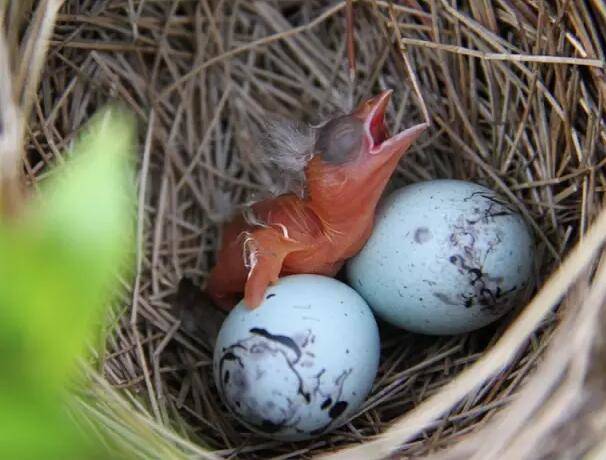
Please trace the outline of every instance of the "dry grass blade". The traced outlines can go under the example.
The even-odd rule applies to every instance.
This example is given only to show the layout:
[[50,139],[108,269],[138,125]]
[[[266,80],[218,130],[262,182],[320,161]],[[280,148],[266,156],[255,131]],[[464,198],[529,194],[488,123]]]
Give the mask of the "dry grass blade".
[[[23,153],[23,144],[25,132],[24,123],[29,117],[39,85],[48,47],[49,37],[54,27],[56,15],[64,0],[54,0],[42,1],[35,10],[34,19],[28,26],[21,43],[18,42],[24,21],[32,1],[28,0],[23,2],[8,2],[8,18],[3,7],[0,11],[0,137],[0,212],[12,214],[18,211],[24,195],[24,184],[22,171]],[[17,52],[18,48],[24,51],[21,53]]]
[[604,61],[600,59],[592,59],[563,56],[533,55],[509,53],[501,53],[485,52],[458,46],[438,43],[411,38],[402,38],[401,42],[406,45],[424,47],[477,58],[489,61],[506,61],[529,62],[534,62],[550,64],[556,64],[575,65],[593,67],[604,69],[605,65]]
[[114,448],[116,457],[122,455],[125,449],[133,453],[133,458],[143,458],[157,457],[174,459],[197,458],[201,459],[214,460],[220,458],[205,449],[185,440],[177,433],[168,428],[153,421],[133,403],[129,403],[125,398],[110,386],[100,375],[85,367],[91,386],[87,394],[75,401],[71,409],[80,422],[84,424],[84,419],[89,418],[99,440],[104,443],[111,453]]
[[[23,118],[14,98],[14,90],[11,78],[0,78],[0,214],[14,214],[18,209],[22,198],[23,188],[21,168],[21,163],[23,156]],[[0,29],[0,75],[8,76],[12,74],[9,59],[8,46]]]
[[49,38],[54,28],[56,15],[64,0],[43,0],[39,4],[35,12],[33,19],[30,23],[26,33],[26,37],[22,49],[18,70],[16,70],[15,80],[17,84],[15,91],[19,95],[19,99],[25,119],[28,119],[40,81],[44,61],[49,44]]

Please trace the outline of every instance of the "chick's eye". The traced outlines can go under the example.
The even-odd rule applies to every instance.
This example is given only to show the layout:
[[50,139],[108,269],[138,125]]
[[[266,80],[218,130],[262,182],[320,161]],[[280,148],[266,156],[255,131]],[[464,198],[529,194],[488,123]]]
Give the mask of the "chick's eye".
[[320,128],[315,146],[317,151],[322,157],[324,161],[333,164],[341,164],[354,159],[359,150],[361,144],[363,132],[363,126],[361,122],[351,117],[345,117],[332,120]]

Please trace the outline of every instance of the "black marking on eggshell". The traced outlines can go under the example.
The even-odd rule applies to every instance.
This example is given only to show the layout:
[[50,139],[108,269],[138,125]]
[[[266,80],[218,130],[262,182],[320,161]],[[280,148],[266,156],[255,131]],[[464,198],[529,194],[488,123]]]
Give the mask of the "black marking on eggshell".
[[348,406],[348,402],[344,401],[339,401],[333,405],[329,412],[329,416],[334,419],[338,418],[347,408]]
[[230,360],[234,360],[238,361],[241,366],[241,360],[236,355],[231,352],[226,352],[228,353],[225,353],[222,359],[223,361]]
[[[223,355],[220,360],[220,369],[219,392],[226,397],[229,393],[236,401],[231,405],[228,397],[224,400],[231,411],[244,417],[244,421],[252,428],[268,434],[274,434],[287,429],[293,429],[299,432],[308,432],[300,428],[304,411],[316,407],[325,412],[328,422],[309,434],[320,434],[330,428],[336,418],[346,410],[348,403],[342,398],[345,381],[352,374],[352,369],[343,370],[334,380],[328,380],[326,369],[322,369],[313,376],[313,382],[310,386],[309,376],[304,377],[313,366],[314,353],[308,349],[315,343],[315,337],[309,330],[304,333],[295,334],[291,337],[272,333],[263,328],[256,327],[249,330],[251,335],[223,349]],[[265,372],[254,367],[264,355],[273,360],[276,365],[292,373],[297,383],[296,397],[289,391],[285,393],[277,388],[272,391],[272,399],[263,403],[247,393],[253,385],[262,385],[268,383],[261,381],[248,382],[247,380],[265,376]],[[255,423],[247,418],[247,414],[259,417]],[[258,409],[261,402],[264,408],[264,416]],[[231,367],[225,371],[224,366],[229,363]],[[272,413],[271,418],[267,418],[268,411]],[[302,355],[307,356],[305,360],[299,359]]]
[[266,296],[266,300],[270,300],[268,299],[275,297],[276,295],[275,293],[271,293]]
[[301,351],[299,347],[295,341],[289,337],[281,335],[276,335],[269,333],[266,329],[260,328],[251,328],[250,331],[251,333],[259,335],[269,340],[275,341],[293,350],[297,357],[297,362],[301,356]]
[[319,391],[319,389],[321,381],[321,377],[326,373],[326,369],[324,368],[323,368],[314,376],[315,382],[316,380],[315,384],[314,391],[313,389],[314,394]]
[[[479,264],[475,252],[472,251],[471,255],[465,254],[465,256],[459,255],[450,257],[449,260],[457,267],[459,272],[467,277],[469,285],[474,292],[471,296],[462,294],[460,301],[455,301],[449,298],[447,302],[443,294],[433,294],[450,305],[462,305],[469,309],[475,302],[482,306],[482,311],[488,311],[494,314],[499,314],[507,299],[505,297],[516,289],[515,287],[506,291],[502,289],[503,278],[491,276],[484,272]],[[473,264],[477,266],[469,266]]]
[[459,305],[459,303],[451,299],[448,295],[441,292],[433,292],[434,297],[438,298],[442,302],[447,305],[455,306]]
[[511,300],[508,295],[516,291],[516,287],[505,290],[503,286],[504,281],[502,277],[492,276],[484,271],[483,266],[488,255],[496,250],[497,246],[502,243],[502,233],[497,229],[490,229],[491,238],[486,243],[488,248],[484,250],[478,247],[478,242],[482,233],[486,231],[484,225],[494,222],[495,218],[510,215],[515,212],[496,197],[484,192],[476,192],[464,199],[466,201],[478,196],[484,198],[489,204],[485,207],[474,208],[472,216],[465,217],[461,216],[451,228],[451,233],[448,239],[450,246],[455,253],[448,257],[449,262],[457,267],[458,271],[467,278],[472,294],[459,294],[456,299],[438,291],[432,294],[447,305],[462,306],[469,308],[476,304],[481,306],[482,311],[488,311],[498,317]]
[[298,386],[297,393],[302,396],[308,405],[311,401],[311,394],[308,392],[304,390],[304,383],[303,378],[302,378],[300,373],[295,369],[294,365],[295,364],[290,361],[287,362],[287,363],[291,370],[296,376],[298,381]]
[[507,210],[511,214],[516,213],[509,203],[503,200],[496,195],[496,193],[486,190],[488,191],[477,191],[472,193],[462,201],[466,202],[475,198],[480,197],[486,200],[495,205],[501,206]]
[[501,200],[495,195],[488,192],[481,191],[473,193],[468,197],[463,200],[466,201],[479,197],[487,201],[488,205],[484,209],[474,208],[473,213],[477,215],[472,219],[466,219],[466,222],[471,225],[474,225],[478,223],[486,224],[494,222],[497,217],[504,217],[514,215],[515,211],[511,208],[509,204]]
[[484,275],[482,271],[478,268],[470,268],[469,267],[468,272],[471,276],[470,284],[473,286],[477,282],[482,279]]
[[310,337],[313,337],[313,333],[312,335],[310,331],[307,331],[307,334],[305,334],[299,337],[295,337],[296,341],[300,343],[300,348],[305,348],[309,345]]
[[346,380],[351,374],[353,371],[352,367],[350,369],[342,371],[342,372],[335,380],[335,384],[338,388],[338,393],[335,399],[336,400],[340,400],[342,395],[343,389],[344,384]]

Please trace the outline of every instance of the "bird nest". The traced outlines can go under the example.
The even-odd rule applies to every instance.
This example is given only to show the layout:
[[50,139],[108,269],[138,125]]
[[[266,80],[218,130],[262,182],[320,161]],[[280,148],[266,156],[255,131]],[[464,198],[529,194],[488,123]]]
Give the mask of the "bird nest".
[[[29,125],[27,175],[33,185],[43,177],[48,166],[98,106],[119,99],[137,115],[140,123],[137,274],[134,283],[123,291],[110,322],[101,368],[91,373],[93,398],[82,399],[82,407],[109,448],[120,446],[143,458],[270,457],[309,457],[322,454],[356,458],[398,457],[464,458],[566,458],[599,451],[606,412],[602,333],[606,272],[602,243],[606,237],[606,213],[600,213],[606,188],[604,35],[606,8],[602,1],[482,1],[410,0],[401,2],[353,1],[354,69],[348,60],[346,1],[233,1],[69,0],[40,2],[50,5],[45,13],[32,19],[34,31],[51,39]],[[458,178],[482,183],[500,192],[529,222],[537,240],[533,299],[495,324],[472,333],[450,337],[426,337],[383,327],[380,373],[367,400],[355,418],[335,432],[297,444],[268,441],[250,433],[231,417],[219,400],[212,378],[212,352],[203,338],[187,332],[175,314],[175,303],[196,304],[196,296],[175,295],[181,278],[189,278],[202,285],[212,265],[226,211],[284,184],[259,156],[255,137],[270,115],[316,123],[329,113],[350,109],[355,103],[388,87],[395,91],[386,117],[394,132],[429,118],[432,126],[400,163],[391,187],[434,178]]]

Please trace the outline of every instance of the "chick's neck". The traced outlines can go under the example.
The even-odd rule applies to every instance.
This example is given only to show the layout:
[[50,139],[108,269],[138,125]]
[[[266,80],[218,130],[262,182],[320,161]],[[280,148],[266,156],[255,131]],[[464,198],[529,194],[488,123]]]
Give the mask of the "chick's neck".
[[326,165],[315,159],[310,164],[307,173],[307,178],[309,205],[327,226],[336,231],[343,233],[348,233],[359,226],[365,227],[374,217],[376,207],[390,178],[393,171],[398,164],[399,154],[387,157],[365,159],[362,163],[349,165],[337,166]]

